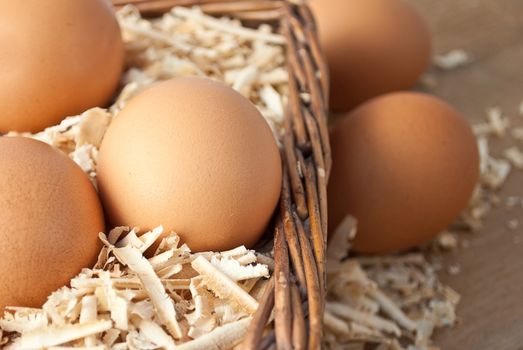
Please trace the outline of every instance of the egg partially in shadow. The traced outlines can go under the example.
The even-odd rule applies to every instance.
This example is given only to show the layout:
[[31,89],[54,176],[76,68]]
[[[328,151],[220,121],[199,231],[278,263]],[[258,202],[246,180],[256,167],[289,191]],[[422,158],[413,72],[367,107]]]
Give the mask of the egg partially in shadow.
[[317,21],[319,34],[330,70],[330,106],[333,111],[347,112],[366,100],[388,92],[409,89],[414,85],[430,63],[431,51],[431,37],[426,24],[419,14],[405,0],[312,0],[310,4]]

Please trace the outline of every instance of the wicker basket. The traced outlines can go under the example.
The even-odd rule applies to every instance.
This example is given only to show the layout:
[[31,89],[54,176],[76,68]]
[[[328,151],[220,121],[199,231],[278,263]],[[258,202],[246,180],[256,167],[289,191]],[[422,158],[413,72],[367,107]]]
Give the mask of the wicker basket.
[[[112,0],[115,7],[133,4],[146,16],[159,15],[175,6],[190,6],[197,5],[208,14],[233,16],[252,23],[268,23],[274,25],[287,39],[287,60],[290,79],[290,89],[283,137],[284,177],[279,213],[274,229],[274,245],[275,269],[271,284],[258,309],[243,344],[243,349],[317,349],[321,347],[323,314],[325,297],[325,256],[327,232],[327,212],[326,185],[331,165],[331,159],[328,135],[326,110],[328,94],[328,79],[326,66],[318,42],[313,18],[305,0]],[[264,332],[272,310],[274,310],[274,321],[269,332]]]

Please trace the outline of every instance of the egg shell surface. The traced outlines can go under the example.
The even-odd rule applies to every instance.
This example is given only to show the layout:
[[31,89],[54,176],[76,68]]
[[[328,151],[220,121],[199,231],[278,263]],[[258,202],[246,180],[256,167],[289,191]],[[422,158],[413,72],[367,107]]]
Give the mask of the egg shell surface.
[[333,111],[347,112],[361,103],[373,97],[389,92],[411,88],[430,64],[431,50],[431,40],[430,33],[424,21],[416,11],[403,0],[312,0],[310,4],[317,21],[320,39],[326,56],[330,71],[330,106]]
[[329,225],[332,231],[348,213],[358,218],[358,233],[354,242],[355,250],[366,253],[385,253],[412,248],[431,239],[453,222],[468,203],[479,176],[479,158],[476,140],[468,123],[454,108],[438,98],[420,93],[400,92],[385,95],[367,102],[339,121],[332,132],[333,169],[328,187],[329,215]]
[[6,306],[41,307],[48,295],[66,284],[84,268],[90,268],[95,262],[101,247],[98,238],[98,233],[104,230],[103,210],[94,187],[82,169],[65,155],[42,142],[22,137],[0,137],[0,312]]
[[162,224],[167,232],[176,231],[193,251],[232,249],[240,245],[253,246],[263,233],[271,218],[279,198],[282,176],[281,161],[278,146],[266,121],[251,102],[224,84],[201,78],[179,78],[156,84],[132,99],[109,127],[101,146],[98,168],[98,181],[105,210],[112,225],[138,226],[143,229],[151,229]]
[[0,103],[2,110],[0,117],[0,133],[11,131],[20,131],[37,132],[56,124],[66,117],[78,114],[92,107],[103,106],[109,102],[118,86],[124,62],[124,49],[119,27],[111,2],[104,0],[26,0],[20,1],[0,0],[0,92]]

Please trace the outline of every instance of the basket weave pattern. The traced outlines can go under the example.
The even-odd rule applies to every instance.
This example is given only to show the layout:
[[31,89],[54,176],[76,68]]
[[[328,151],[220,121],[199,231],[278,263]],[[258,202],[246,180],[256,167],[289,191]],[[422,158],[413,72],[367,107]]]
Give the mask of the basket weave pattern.
[[[286,57],[289,74],[289,100],[286,111],[284,131],[281,141],[284,173],[279,211],[274,229],[274,247],[275,269],[271,283],[255,315],[243,344],[243,349],[317,349],[321,347],[323,314],[325,299],[325,258],[327,231],[327,208],[326,185],[331,165],[331,160],[327,124],[328,79],[326,66],[318,42],[313,18],[305,0],[112,0],[116,8],[132,3],[145,15],[159,15],[175,6],[198,6],[208,14],[233,16],[254,23],[268,23],[274,25],[287,39]],[[273,309],[275,318],[268,332],[264,332]]]

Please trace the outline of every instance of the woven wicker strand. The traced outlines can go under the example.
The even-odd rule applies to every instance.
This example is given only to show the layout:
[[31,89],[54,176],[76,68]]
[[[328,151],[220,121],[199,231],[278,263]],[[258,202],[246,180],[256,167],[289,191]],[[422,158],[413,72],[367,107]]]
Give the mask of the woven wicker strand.
[[[318,42],[314,20],[305,0],[113,0],[114,6],[118,8],[132,3],[145,15],[160,15],[175,6],[198,6],[207,14],[232,16],[252,22],[273,24],[285,36],[287,44],[287,58],[289,74],[289,97],[282,141],[282,151],[284,172],[279,212],[274,229],[274,246],[275,270],[241,347],[246,350],[263,349],[321,349],[326,278],[325,257],[327,233],[327,208],[326,185],[332,163],[328,136],[326,108],[328,97],[328,76],[326,65]],[[271,314],[275,315],[271,322]]]
[[165,12],[169,10],[174,6],[199,6],[205,12],[209,14],[220,14],[233,15],[241,19],[249,19],[261,21],[271,21],[278,20],[281,16],[283,8],[281,0],[113,0],[113,4],[117,8],[124,6],[128,4],[132,4],[138,8],[144,15],[157,15]]

